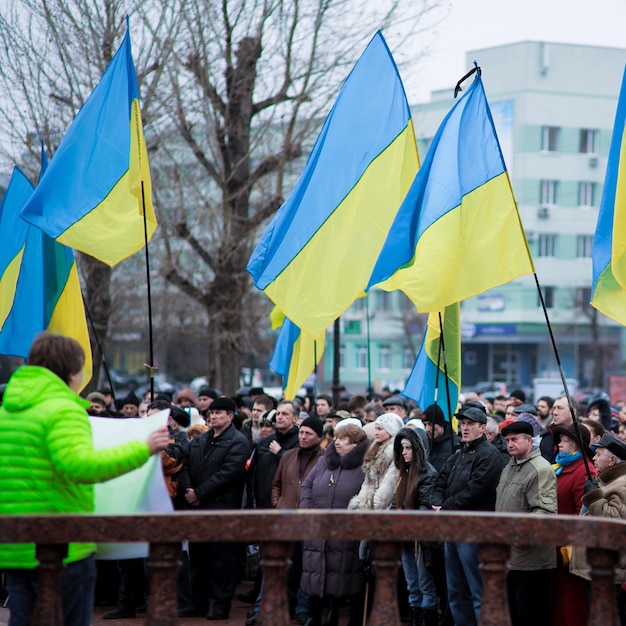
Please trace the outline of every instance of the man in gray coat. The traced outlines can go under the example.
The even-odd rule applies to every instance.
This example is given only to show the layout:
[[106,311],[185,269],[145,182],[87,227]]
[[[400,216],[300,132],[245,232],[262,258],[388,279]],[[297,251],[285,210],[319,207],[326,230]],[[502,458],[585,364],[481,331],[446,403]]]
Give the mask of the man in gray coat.
[[[502,433],[507,442],[507,449],[512,458],[502,471],[496,494],[496,512],[557,514],[557,500],[556,477],[550,464],[532,444],[533,428],[529,422],[516,421],[503,428]],[[507,583],[512,626],[522,626],[530,624],[534,626],[549,626],[552,616],[550,593],[550,571],[556,567],[556,555],[554,546],[512,545]]]

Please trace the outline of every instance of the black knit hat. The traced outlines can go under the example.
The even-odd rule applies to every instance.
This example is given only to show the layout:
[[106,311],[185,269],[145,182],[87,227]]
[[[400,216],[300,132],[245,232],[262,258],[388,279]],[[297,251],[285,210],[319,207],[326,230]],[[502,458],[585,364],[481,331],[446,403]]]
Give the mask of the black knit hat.
[[210,411],[223,410],[234,413],[237,408],[235,402],[231,398],[223,397],[219,397],[212,402],[209,408]]
[[438,425],[445,426],[446,420],[443,411],[437,404],[433,404],[425,408],[421,418],[423,422],[433,422]]
[[323,423],[318,417],[312,416],[307,418],[301,423],[300,428],[307,427],[314,431],[321,438],[323,434]]

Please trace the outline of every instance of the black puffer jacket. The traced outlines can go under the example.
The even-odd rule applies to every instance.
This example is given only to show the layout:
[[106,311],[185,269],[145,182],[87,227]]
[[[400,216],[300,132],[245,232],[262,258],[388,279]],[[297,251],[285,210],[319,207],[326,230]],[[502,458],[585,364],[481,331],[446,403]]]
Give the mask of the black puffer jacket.
[[250,445],[246,438],[232,424],[217,437],[214,437],[214,428],[191,440],[183,459],[183,468],[179,478],[179,493],[184,495],[187,488],[193,488],[200,502],[199,509],[241,509],[245,471],[245,465],[250,453]]
[[495,510],[496,490],[502,468],[501,456],[497,449],[483,435],[476,440],[462,444],[460,449],[446,461],[439,475],[432,497],[432,505],[441,506],[442,510],[458,510],[491,511]]

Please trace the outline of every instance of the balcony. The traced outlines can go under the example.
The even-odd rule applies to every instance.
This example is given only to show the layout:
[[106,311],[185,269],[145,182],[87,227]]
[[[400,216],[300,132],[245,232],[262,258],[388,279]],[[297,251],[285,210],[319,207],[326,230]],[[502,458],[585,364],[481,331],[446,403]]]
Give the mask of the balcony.
[[618,626],[614,588],[614,573],[621,546],[626,545],[626,525],[623,521],[591,517],[487,514],[450,512],[386,512],[308,511],[243,511],[191,512],[157,515],[107,516],[0,516],[0,543],[36,542],[38,551],[41,589],[33,625],[62,626],[59,593],[61,563],[68,541],[125,542],[150,542],[149,566],[151,575],[151,590],[145,623],[154,626],[173,626],[178,624],[175,591],[175,582],[181,541],[237,541],[247,543],[261,542],[265,576],[263,602],[259,624],[290,625],[285,585],[291,542],[309,538],[366,539],[373,542],[374,565],[377,576],[373,609],[368,622],[371,626],[387,626],[400,623],[396,599],[396,577],[402,540],[465,541],[479,543],[483,575],[483,602],[480,626],[510,626],[505,585],[506,564],[510,544],[586,546],[592,574],[590,626]]

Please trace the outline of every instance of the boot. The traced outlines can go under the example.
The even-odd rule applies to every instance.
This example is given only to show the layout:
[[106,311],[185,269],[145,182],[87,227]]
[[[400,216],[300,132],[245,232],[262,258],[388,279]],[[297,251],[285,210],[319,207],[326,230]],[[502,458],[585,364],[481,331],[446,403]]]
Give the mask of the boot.
[[422,622],[420,621],[421,615],[421,607],[410,607],[409,622],[409,626],[421,626]]
[[135,607],[129,606],[121,605],[116,608],[103,614],[102,618],[106,620],[112,619],[116,620],[121,619],[136,618],[136,611]]
[[438,626],[438,614],[437,609],[433,608],[426,608],[421,610],[421,621],[419,622],[419,626]]

